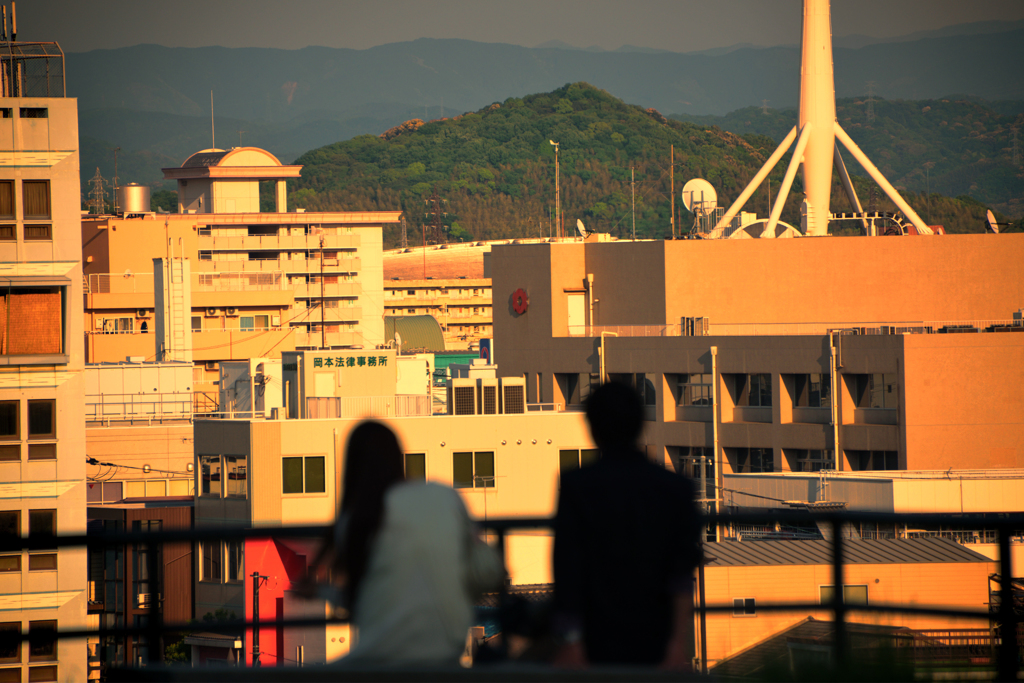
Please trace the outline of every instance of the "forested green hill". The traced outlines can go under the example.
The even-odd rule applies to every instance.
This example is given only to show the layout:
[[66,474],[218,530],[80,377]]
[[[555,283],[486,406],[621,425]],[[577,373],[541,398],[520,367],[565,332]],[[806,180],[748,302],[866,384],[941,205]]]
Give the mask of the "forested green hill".
[[[514,98],[458,117],[425,123],[414,121],[381,137],[365,135],[305,153],[295,162],[303,165],[302,178],[292,186],[291,205],[313,210],[404,210],[409,220],[410,243],[417,243],[427,199],[435,189],[448,203],[453,239],[496,239],[550,234],[554,204],[554,149],[548,140],[560,142],[561,190],[566,229],[571,231],[579,218],[592,230],[628,237],[632,232],[631,171],[635,174],[636,237],[664,237],[670,235],[670,146],[675,145],[676,197],[687,179],[701,176],[714,184],[723,205],[733,200],[776,145],[769,136],[753,134],[740,137],[716,127],[667,119],[655,111],[630,105],[586,83],[574,83],[550,93]],[[980,230],[984,207],[976,202],[908,196],[926,220],[959,232]],[[798,205],[802,197],[798,180],[783,212],[783,220],[799,225]],[[746,210],[768,213],[766,187],[755,194]],[[677,200],[678,224],[688,228],[693,220]],[[394,227],[385,230],[385,246],[396,246],[400,232]],[[785,169],[786,158],[772,175],[772,187],[777,188]],[[846,202],[836,192],[834,210],[846,210]],[[877,209],[889,208],[888,202],[879,199]]]

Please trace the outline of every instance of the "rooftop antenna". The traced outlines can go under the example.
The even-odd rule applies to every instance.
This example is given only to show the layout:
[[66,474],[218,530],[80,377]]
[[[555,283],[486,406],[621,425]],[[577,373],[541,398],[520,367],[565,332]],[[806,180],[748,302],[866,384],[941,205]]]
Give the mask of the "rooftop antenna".
[[684,205],[694,216],[694,227],[699,226],[706,218],[714,212],[717,207],[717,194],[711,183],[704,179],[694,177],[684,185],[681,196]]
[[16,41],[17,28],[16,23],[16,7],[15,2],[12,1],[11,6],[11,43]]
[[774,207],[761,237],[773,237],[797,172],[802,166],[805,196],[802,212],[802,233],[809,236],[827,236],[830,217],[830,200],[833,164],[839,170],[846,192],[857,213],[862,213],[859,200],[842,164],[837,141],[847,149],[922,236],[935,234],[902,197],[844,130],[836,118],[830,11],[830,0],[803,0],[803,15],[800,101],[798,125],[793,128],[722,217],[708,236],[714,238],[722,237],[725,229],[789,149],[793,146],[793,154],[776,197]]
[[211,111],[211,149],[216,149],[215,138],[214,116],[213,103],[213,89],[210,93]]
[[581,219],[577,219],[576,225],[578,234],[582,238],[586,238],[587,234],[587,231]]
[[2,8],[2,30],[0,30],[0,40],[7,41],[7,10],[5,4]]

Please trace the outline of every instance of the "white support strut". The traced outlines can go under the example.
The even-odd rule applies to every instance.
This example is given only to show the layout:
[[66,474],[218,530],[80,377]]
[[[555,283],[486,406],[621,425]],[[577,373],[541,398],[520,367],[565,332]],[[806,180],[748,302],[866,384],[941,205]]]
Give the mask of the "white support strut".
[[720,237],[725,228],[740,210],[748,199],[756,190],[791,146],[797,135],[797,128],[795,125],[769,158],[720,220],[712,231],[708,234],[707,238],[716,238]]
[[803,162],[804,153],[811,138],[813,127],[813,123],[809,122],[803,126],[781,186],[768,222],[761,237],[773,238],[787,198],[798,169]]
[[834,122],[834,128],[836,137],[851,153],[878,185],[903,213],[915,227],[920,235],[930,235],[935,234],[901,196],[843,129],[838,122]]

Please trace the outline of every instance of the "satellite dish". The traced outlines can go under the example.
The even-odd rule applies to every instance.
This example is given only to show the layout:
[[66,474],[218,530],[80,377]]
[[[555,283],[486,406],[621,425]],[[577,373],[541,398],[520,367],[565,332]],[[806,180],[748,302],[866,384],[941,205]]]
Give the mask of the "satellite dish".
[[682,200],[688,211],[697,215],[708,215],[717,208],[717,194],[713,186],[706,180],[696,177],[685,184],[682,191]]
[[587,232],[583,223],[579,218],[576,222],[577,224],[577,230],[581,238],[585,238],[587,236]]
[[986,226],[987,230],[997,234],[999,233],[999,225],[996,221],[994,214],[991,210],[987,210],[986,215]]

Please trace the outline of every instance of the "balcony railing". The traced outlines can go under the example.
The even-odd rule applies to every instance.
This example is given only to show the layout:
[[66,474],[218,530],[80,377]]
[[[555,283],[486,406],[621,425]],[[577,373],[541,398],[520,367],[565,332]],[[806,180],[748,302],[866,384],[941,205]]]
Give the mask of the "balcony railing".
[[87,423],[105,423],[131,421],[158,422],[168,420],[191,420],[193,411],[193,392],[176,393],[130,394],[111,394],[85,395],[85,410]]
[[310,419],[325,418],[386,418],[431,415],[431,397],[427,395],[394,395],[392,396],[362,397],[339,397],[307,398],[306,417]]
[[[998,681],[1017,681],[1022,651],[1020,606],[1011,580],[1003,578],[989,609],[954,608],[940,604],[870,603],[846,603],[842,591],[833,591],[831,602],[757,603],[758,613],[832,612],[834,635],[815,644],[833,668],[816,670],[817,676],[849,677],[857,664],[850,654],[858,635],[848,620],[851,614],[900,615],[983,619],[991,624],[987,641],[980,630],[925,631],[920,638],[911,634],[916,648],[933,651],[923,659],[940,660],[953,645],[975,645],[988,648]],[[843,586],[847,559],[843,526],[856,523],[881,524],[987,526],[998,535],[998,577],[1014,577],[1010,539],[1024,528],[1024,513],[1009,514],[995,520],[977,515],[812,512],[808,514],[780,513],[772,517],[773,522],[806,523],[808,519],[831,527],[831,585]],[[331,526],[232,528],[220,527],[48,537],[0,537],[0,554],[68,547],[115,548],[135,544],[154,545],[265,538],[300,539],[325,538],[334,532]],[[163,620],[161,600],[153,601],[144,626],[107,627],[57,630],[56,639],[107,638],[135,638],[159,644],[165,634],[188,632],[196,627],[187,623],[168,624]],[[423,669],[371,670],[345,669],[345,676],[330,668],[302,670],[301,680],[440,680],[441,674]],[[143,669],[108,669],[109,680],[158,681],[197,679],[196,670],[162,666],[163,647],[148,647],[151,666]],[[254,628],[319,627],[344,620],[337,618],[314,617],[293,619],[237,620],[201,624],[202,631],[240,633]],[[557,672],[557,680],[679,680],[678,674],[661,674],[629,668],[609,671]],[[482,529],[497,540],[498,550],[505,556],[506,539],[510,531],[550,529],[551,519],[491,520],[481,522]],[[218,682],[300,679],[300,673],[288,677],[277,667],[264,669],[244,668],[215,670]],[[481,667],[469,673],[445,669],[443,679],[504,681],[517,679],[514,671]],[[763,525],[765,514],[708,514],[704,524]],[[152,594],[162,594],[159,552],[146,552]],[[701,624],[709,613],[732,613],[734,604],[707,604],[699,598],[696,609]],[[523,679],[537,680],[555,677],[555,671],[540,667],[519,673]],[[498,624],[503,633],[506,616],[507,587],[498,595]],[[698,659],[706,674],[706,652],[698,652]],[[10,637],[29,640],[28,631]]]
[[286,279],[281,271],[274,272],[227,272],[193,273],[193,291],[206,292],[237,291],[267,291],[282,290],[287,288]]

